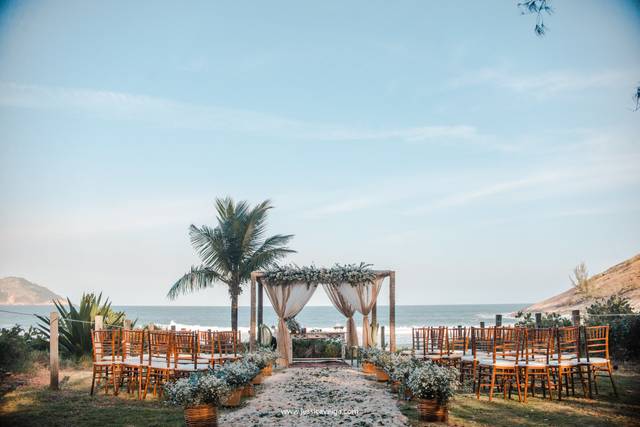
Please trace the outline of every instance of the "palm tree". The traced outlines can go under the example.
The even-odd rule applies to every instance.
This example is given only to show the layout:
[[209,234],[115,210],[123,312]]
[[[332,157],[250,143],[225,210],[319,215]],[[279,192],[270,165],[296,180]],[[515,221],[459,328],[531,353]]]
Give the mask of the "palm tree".
[[191,225],[189,231],[191,243],[202,261],[200,265],[194,266],[175,283],[168,292],[168,298],[174,299],[179,295],[210,287],[216,282],[227,284],[231,300],[231,314],[232,330],[238,330],[238,298],[242,290],[242,286],[248,282],[252,271],[268,268],[294,251],[286,246],[294,235],[276,235],[265,238],[267,213],[272,207],[271,202],[266,200],[252,208],[246,201],[241,201],[236,204],[230,197],[216,200],[217,219],[218,224],[215,228],[205,225],[198,227]]

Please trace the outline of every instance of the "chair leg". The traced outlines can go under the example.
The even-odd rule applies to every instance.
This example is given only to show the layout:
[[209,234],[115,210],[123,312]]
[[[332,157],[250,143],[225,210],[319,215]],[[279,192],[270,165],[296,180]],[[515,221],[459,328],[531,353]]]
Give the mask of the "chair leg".
[[607,365],[607,369],[608,373],[614,393],[615,396],[618,397],[618,393],[612,376],[612,368],[610,360]]
[[593,376],[593,382],[596,396],[597,395],[599,394],[597,382],[598,375],[595,367],[591,367]]
[[[527,401],[528,389],[528,381],[529,373],[528,368],[525,367],[524,370],[524,376],[525,374],[524,383],[524,403],[528,402]],[[519,386],[518,389],[520,388]]]
[[93,396],[94,392],[95,383],[96,377],[96,366],[93,366],[92,382],[91,387],[90,395]]
[[495,384],[496,372],[495,368],[492,368],[491,371],[491,380],[489,394],[489,400],[491,403],[493,396],[494,388]]
[[482,382],[482,368],[480,365],[477,369],[477,384],[475,385],[476,387],[476,396],[478,400],[480,397],[480,390]]
[[[518,401],[521,402],[522,402],[521,390],[520,380],[520,376],[519,372],[518,367],[516,367],[515,371],[516,389],[517,387]],[[525,388],[526,386],[526,377],[525,379]]]
[[550,369],[548,368],[546,368],[546,375],[547,387],[549,396],[549,400],[552,400],[552,393],[551,380]]

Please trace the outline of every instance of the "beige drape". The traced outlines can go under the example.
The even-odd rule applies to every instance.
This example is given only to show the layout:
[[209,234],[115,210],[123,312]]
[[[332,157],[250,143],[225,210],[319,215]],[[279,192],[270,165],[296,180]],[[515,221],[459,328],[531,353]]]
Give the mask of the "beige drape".
[[375,279],[373,283],[352,285],[348,283],[340,283],[337,287],[344,299],[363,315],[362,347],[369,347],[372,345],[371,334],[368,315],[376,301],[384,277],[380,277]]
[[355,312],[355,308],[349,303],[341,293],[336,285],[330,284],[323,284],[323,288],[336,309],[347,318],[346,329],[346,342],[348,347],[357,346],[358,344],[357,330],[353,316]]
[[285,285],[271,285],[264,280],[263,285],[274,309],[279,318],[277,333],[277,345],[280,356],[279,363],[287,366],[292,363],[292,356],[291,339],[289,331],[286,324],[286,320],[290,319],[299,313],[309,300],[315,291],[317,286],[313,285],[309,286],[305,283],[293,283]]

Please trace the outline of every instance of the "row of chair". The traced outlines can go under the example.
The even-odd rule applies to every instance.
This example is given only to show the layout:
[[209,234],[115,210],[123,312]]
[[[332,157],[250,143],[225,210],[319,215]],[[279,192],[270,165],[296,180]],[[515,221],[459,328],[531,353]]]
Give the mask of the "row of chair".
[[169,379],[188,375],[193,372],[205,370],[218,364],[238,359],[241,342],[240,332],[228,331],[166,331],[135,329],[130,330],[115,328],[113,329],[92,331],[93,360],[92,395],[97,381],[99,385],[104,380],[105,394],[113,385],[114,395],[118,393],[121,386],[126,382],[128,392],[132,393],[137,387],[138,398],[145,398],[151,386],[154,397],[158,392],[162,394],[162,385]]
[[478,399],[482,389],[489,389],[489,400],[492,400],[495,388],[501,389],[506,399],[515,386],[519,400],[526,402],[529,391],[534,396],[538,380],[544,397],[552,398],[552,390],[557,390],[558,399],[562,399],[563,388],[566,396],[575,393],[575,378],[579,379],[585,396],[592,397],[593,392],[598,393],[597,377],[604,373],[610,379],[614,392],[617,396],[609,353],[609,326],[580,327],[579,326],[554,328],[530,328],[510,327],[468,328],[426,327],[413,329],[413,355],[444,365],[453,366],[460,368],[461,382],[471,380]]

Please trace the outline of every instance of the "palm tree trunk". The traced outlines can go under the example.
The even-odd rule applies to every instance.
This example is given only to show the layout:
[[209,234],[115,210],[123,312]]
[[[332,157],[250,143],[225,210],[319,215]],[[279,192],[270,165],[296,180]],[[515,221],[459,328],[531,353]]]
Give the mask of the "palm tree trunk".
[[232,289],[231,294],[231,322],[233,332],[238,330],[238,293],[236,290]]

